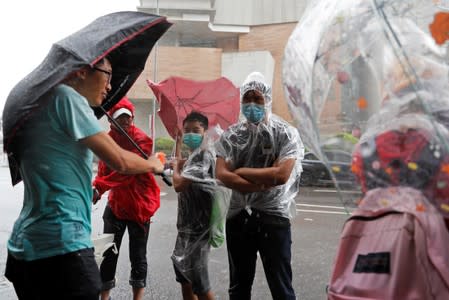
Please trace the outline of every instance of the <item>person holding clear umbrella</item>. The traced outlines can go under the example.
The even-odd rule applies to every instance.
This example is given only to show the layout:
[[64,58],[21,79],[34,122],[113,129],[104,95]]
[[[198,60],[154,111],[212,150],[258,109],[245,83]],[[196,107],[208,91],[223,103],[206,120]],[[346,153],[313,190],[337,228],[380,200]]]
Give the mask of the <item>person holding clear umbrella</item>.
[[20,130],[16,138],[20,174],[24,182],[24,198],[22,210],[15,224],[8,242],[8,255],[5,276],[13,283],[18,299],[98,299],[101,283],[98,267],[95,262],[91,239],[92,164],[93,152],[113,169],[126,174],[150,172],[160,173],[164,170],[162,165],[154,156],[147,160],[134,153],[121,149],[101,127],[90,106],[95,107],[100,106],[111,88],[112,65],[107,58],[102,58],[94,66],[86,65],[71,73],[60,83],[43,95],[40,104]]
[[224,185],[233,190],[226,225],[226,236],[230,273],[229,299],[251,299],[251,289],[255,274],[257,252],[260,254],[271,293],[274,299],[296,299],[292,283],[291,256],[291,230],[290,219],[295,208],[295,197],[298,191],[301,169],[301,161],[304,155],[304,148],[298,131],[286,122],[271,113],[271,87],[266,83],[262,74],[255,72],[249,75],[241,87],[241,109],[245,119],[233,125],[226,130],[216,144],[217,159],[216,164],[216,176]]

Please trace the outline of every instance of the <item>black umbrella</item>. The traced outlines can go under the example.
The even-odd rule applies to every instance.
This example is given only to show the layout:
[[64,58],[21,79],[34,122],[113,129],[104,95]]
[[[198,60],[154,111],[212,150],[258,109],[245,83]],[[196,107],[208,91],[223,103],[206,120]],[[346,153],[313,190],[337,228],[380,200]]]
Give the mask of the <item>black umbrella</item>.
[[100,108],[95,108],[95,114],[99,118],[125,95],[142,72],[150,52],[157,41],[168,29],[172,24],[167,21],[165,17],[139,12],[117,12],[100,17],[79,31],[54,44],[44,61],[33,71],[23,79],[13,88],[8,97],[3,112],[3,126],[4,150],[7,154],[13,184],[20,183],[21,179],[18,169],[18,162],[15,156],[16,143],[14,137],[20,133],[21,126],[40,104],[41,96],[59,83],[68,75],[86,65],[93,66],[107,55],[110,60],[113,68],[111,85],[112,89]]

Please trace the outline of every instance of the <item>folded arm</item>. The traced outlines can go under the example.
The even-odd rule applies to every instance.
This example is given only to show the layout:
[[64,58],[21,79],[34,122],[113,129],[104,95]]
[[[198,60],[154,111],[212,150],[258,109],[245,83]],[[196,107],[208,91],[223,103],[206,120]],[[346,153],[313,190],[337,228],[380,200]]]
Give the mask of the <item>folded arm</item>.
[[264,186],[272,187],[284,184],[288,181],[292,171],[295,164],[295,159],[291,158],[292,159],[286,159],[279,163],[276,162],[272,167],[258,168],[249,168],[245,167],[241,168],[235,170],[234,173],[247,180],[255,184],[266,185]]
[[252,182],[239,175],[235,172],[231,171],[228,164],[226,162],[223,157],[217,157],[216,166],[216,176],[225,186],[234,190],[244,193],[254,192],[258,192],[262,191],[267,188],[261,184],[255,183]]

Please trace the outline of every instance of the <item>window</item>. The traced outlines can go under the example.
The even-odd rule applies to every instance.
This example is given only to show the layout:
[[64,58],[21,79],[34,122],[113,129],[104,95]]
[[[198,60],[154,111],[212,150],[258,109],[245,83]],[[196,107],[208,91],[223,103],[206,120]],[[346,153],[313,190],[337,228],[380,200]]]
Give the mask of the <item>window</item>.
[[309,160],[318,160],[318,158],[312,153],[306,153],[304,157],[304,159]]

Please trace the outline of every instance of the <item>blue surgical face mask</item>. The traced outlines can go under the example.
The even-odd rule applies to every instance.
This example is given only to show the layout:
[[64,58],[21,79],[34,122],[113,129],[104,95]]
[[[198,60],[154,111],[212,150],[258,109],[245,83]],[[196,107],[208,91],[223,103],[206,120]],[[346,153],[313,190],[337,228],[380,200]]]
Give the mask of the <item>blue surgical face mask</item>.
[[253,123],[257,123],[259,122],[263,119],[265,114],[265,110],[264,105],[261,105],[253,103],[243,103],[242,106],[242,112],[243,114],[249,122]]
[[183,143],[188,146],[191,150],[193,150],[197,148],[201,145],[203,137],[201,134],[195,133],[185,133],[183,136]]

